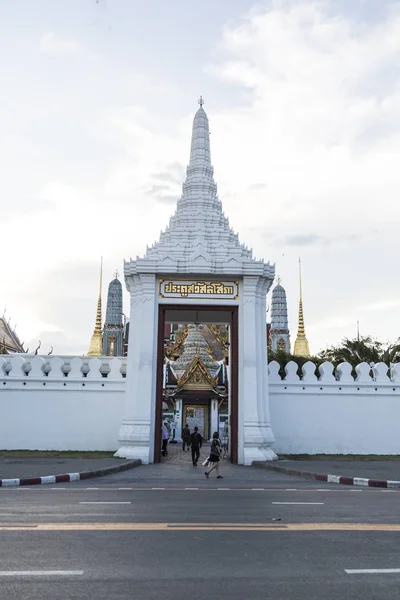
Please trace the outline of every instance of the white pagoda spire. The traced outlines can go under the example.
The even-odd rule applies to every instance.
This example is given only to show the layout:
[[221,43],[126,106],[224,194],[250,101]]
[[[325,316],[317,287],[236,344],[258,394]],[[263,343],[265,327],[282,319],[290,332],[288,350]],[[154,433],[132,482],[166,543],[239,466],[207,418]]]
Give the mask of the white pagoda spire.
[[186,171],[186,178],[182,187],[182,194],[178,201],[175,214],[171,217],[169,225],[160,235],[160,239],[147,249],[144,257],[125,262],[124,272],[126,277],[141,273],[206,273],[210,274],[261,275],[273,280],[275,268],[269,264],[254,259],[251,250],[239,242],[238,235],[230,228],[228,219],[222,211],[222,204],[217,195],[217,188],[213,175],[213,168],[211,164],[209,124],[207,115],[203,108],[204,100],[200,97],[200,106],[195,114],[193,122],[189,164]]
[[185,219],[185,213],[188,212],[188,216],[193,220],[193,209],[199,209],[200,205],[204,212],[213,211],[214,215],[219,221],[222,216],[222,206],[217,196],[217,188],[213,176],[213,168],[211,162],[209,124],[207,115],[203,108],[204,101],[201,96],[199,101],[200,107],[195,114],[193,122],[189,165],[186,171],[186,178],[182,188],[182,196],[178,202],[176,215],[170,220],[172,225],[174,217]]
[[280,279],[278,276],[278,282],[272,291],[271,308],[271,319],[270,342],[271,350],[276,351],[281,350],[290,354],[290,338],[288,324],[288,314],[286,292],[284,288],[280,283]]

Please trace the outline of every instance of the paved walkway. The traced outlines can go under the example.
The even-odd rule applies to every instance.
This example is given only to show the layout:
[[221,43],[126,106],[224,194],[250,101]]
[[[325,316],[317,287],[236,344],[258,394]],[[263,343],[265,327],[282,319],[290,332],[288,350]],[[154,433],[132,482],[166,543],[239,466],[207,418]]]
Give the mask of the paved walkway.
[[[320,460],[279,460],[269,464],[273,467],[281,467],[309,473],[326,473],[338,476],[364,478],[379,480],[400,481],[400,458],[381,460],[377,459],[351,460],[333,458]],[[78,473],[95,471],[109,467],[121,466],[129,462],[121,459],[112,458],[28,458],[13,458],[0,458],[0,479],[43,477],[68,473]],[[141,467],[142,476],[155,480],[161,475],[165,475],[172,480],[177,480],[187,476],[194,479],[198,478],[198,471],[202,472],[206,469],[201,464],[209,454],[209,444],[203,445],[197,468],[192,467],[191,450],[182,452],[182,447],[179,443],[175,445],[168,444],[168,457],[162,459],[160,464]],[[257,477],[261,480],[268,476],[268,471],[263,472],[259,469],[249,469],[245,467],[236,467],[227,460],[222,460],[221,465],[221,474],[240,479],[247,479],[251,475],[252,483],[256,484]]]
[[[182,443],[178,443],[174,444],[169,443],[167,447],[168,451],[168,456],[160,458],[162,464],[192,465],[192,458],[191,449],[182,450]],[[209,454],[210,448],[210,443],[206,441],[203,445],[200,451],[200,458],[197,464],[200,466],[202,462],[206,459]]]
[[124,460],[113,458],[106,459],[84,458],[61,458],[0,458],[0,479],[40,477],[70,473],[79,473],[98,470],[129,462]]
[[357,460],[335,459],[310,460],[280,460],[276,462],[277,465],[302,471],[316,473],[327,473],[340,476],[366,478],[380,480],[400,480],[400,458],[396,458],[383,460],[365,459]]

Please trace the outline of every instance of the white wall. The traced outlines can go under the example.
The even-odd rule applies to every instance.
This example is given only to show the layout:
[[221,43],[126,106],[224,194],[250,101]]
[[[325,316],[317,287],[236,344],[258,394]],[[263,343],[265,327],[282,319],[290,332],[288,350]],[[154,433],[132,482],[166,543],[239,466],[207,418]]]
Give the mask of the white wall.
[[288,366],[285,379],[281,380],[278,373],[279,365],[273,363],[269,364],[270,375],[270,405],[272,426],[276,441],[273,449],[280,454],[400,454],[400,388],[399,365],[395,365],[389,379],[387,366],[379,364],[371,371],[370,366],[364,363],[356,367],[357,376],[355,381],[351,375],[352,367],[346,363],[339,366],[333,375],[333,366],[327,363],[320,369],[320,379],[314,375],[315,365],[308,363],[303,367],[302,380],[296,376],[297,366],[293,363]]
[[[119,428],[123,415],[123,408],[125,381],[120,370],[124,370],[125,359],[104,357],[97,358],[59,357],[46,358],[38,357],[27,357],[19,355],[11,358],[0,358],[0,449],[115,451],[118,446],[117,440]],[[109,370],[107,377],[103,377],[101,373]],[[30,370],[26,376],[24,373],[30,366]],[[82,369],[87,372],[87,377],[83,375]],[[64,371],[69,371],[66,377]],[[43,371],[48,371],[47,377]]]
[[[124,411],[125,373],[126,359],[103,357],[40,357],[18,355],[0,357],[0,449],[77,450],[92,450],[113,451],[118,448],[117,438]],[[273,449],[279,454],[314,454],[318,453],[341,454],[400,454],[400,365],[394,365],[389,376],[387,365],[378,364],[372,369],[365,362],[356,367],[356,381],[352,376],[352,367],[345,362],[335,370],[328,362],[319,368],[318,379],[315,373],[315,365],[307,363],[303,367],[301,379],[297,375],[297,366],[294,362],[287,365],[285,379],[280,379],[278,363],[269,363],[269,393],[272,428],[276,439]]]

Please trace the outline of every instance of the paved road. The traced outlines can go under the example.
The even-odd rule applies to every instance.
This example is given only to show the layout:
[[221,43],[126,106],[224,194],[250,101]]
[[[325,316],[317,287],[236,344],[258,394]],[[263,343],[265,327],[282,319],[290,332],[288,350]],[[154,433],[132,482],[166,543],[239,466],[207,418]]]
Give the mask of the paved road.
[[176,465],[153,465],[95,480],[64,485],[0,489],[0,598],[59,599],[80,598],[113,599],[186,599],[194,594],[200,597],[230,599],[279,599],[398,599],[400,583],[400,572],[347,573],[355,569],[400,569],[399,539],[400,533],[399,504],[400,490],[357,489],[319,483],[256,469],[224,466],[224,480],[205,479],[202,469]]

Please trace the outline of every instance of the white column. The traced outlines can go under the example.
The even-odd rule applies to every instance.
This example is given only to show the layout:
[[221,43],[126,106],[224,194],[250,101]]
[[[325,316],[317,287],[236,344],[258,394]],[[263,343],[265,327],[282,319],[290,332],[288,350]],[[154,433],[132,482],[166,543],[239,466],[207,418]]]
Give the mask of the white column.
[[264,442],[261,450],[266,460],[276,460],[278,457],[271,447],[275,441],[270,419],[269,398],[268,371],[268,359],[267,354],[268,348],[267,344],[266,321],[266,295],[273,281],[264,278],[260,278],[258,300],[257,305],[258,323],[257,328],[260,341],[258,356],[259,365],[257,369],[262,374],[260,395],[259,396],[259,420],[261,425]]
[[251,465],[253,461],[276,458],[275,454],[270,448],[274,441],[269,418],[267,379],[266,340],[260,336],[266,337],[265,316],[261,314],[265,303],[263,299],[264,290],[263,281],[254,276],[244,276],[243,281],[242,301],[239,314],[239,352],[240,356],[239,367],[239,464]]
[[218,412],[218,400],[212,398],[211,403],[211,429],[209,437],[212,439],[213,433],[219,431]]
[[130,282],[131,306],[125,399],[125,413],[119,434],[119,441],[121,445],[115,455],[122,458],[139,459],[146,464],[154,460],[154,432],[157,338],[156,289],[155,275],[146,274],[134,275]]
[[182,440],[183,419],[182,408],[182,399],[178,399],[176,400],[175,409],[176,430],[175,439],[179,442],[183,441]]

